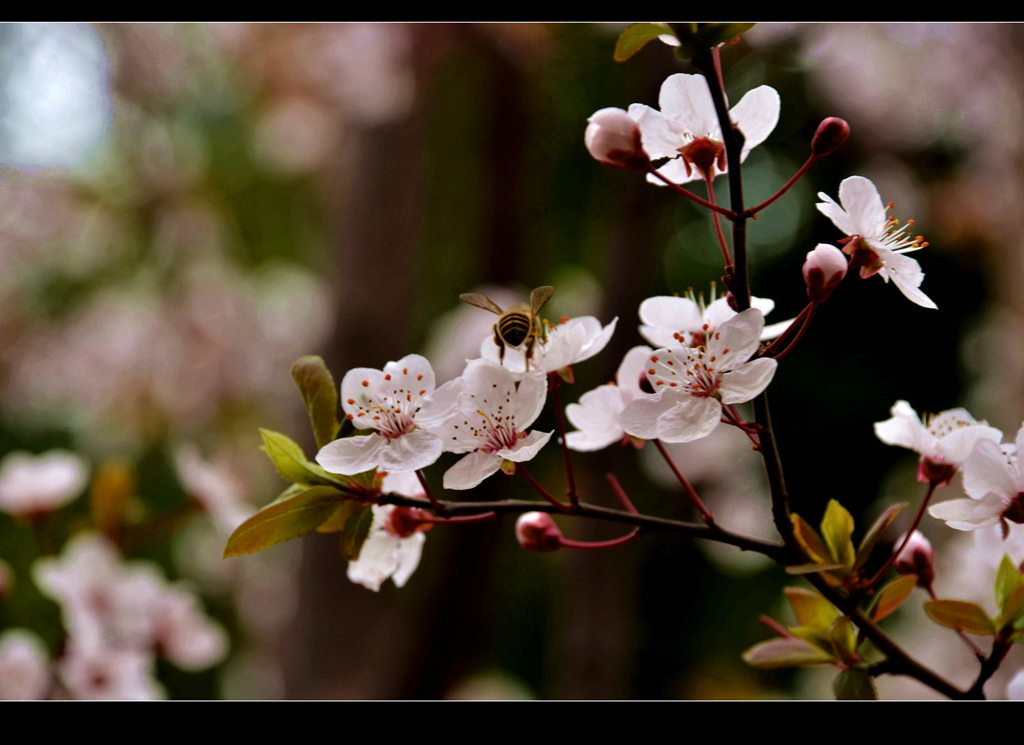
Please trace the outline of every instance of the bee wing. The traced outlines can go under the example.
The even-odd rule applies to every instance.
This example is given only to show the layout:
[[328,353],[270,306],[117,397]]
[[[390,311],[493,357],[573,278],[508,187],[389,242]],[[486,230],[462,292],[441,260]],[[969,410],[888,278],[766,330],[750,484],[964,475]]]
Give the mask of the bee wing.
[[504,312],[499,306],[484,295],[477,293],[465,293],[460,295],[460,299],[467,304],[492,312],[501,316]]
[[534,289],[531,293],[530,300],[531,311],[533,315],[536,315],[552,296],[554,291],[553,287],[549,286],[543,286]]

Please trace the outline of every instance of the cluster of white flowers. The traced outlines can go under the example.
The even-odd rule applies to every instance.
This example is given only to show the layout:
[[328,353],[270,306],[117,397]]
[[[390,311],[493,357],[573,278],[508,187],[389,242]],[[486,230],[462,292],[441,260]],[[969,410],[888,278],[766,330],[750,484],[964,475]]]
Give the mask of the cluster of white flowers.
[[[144,700],[160,698],[165,694],[153,673],[157,653],[184,670],[203,670],[221,661],[227,653],[227,634],[221,626],[206,616],[196,595],[181,584],[168,584],[157,564],[144,561],[124,561],[113,544],[99,534],[82,534],[70,539],[59,558],[40,558],[33,567],[33,578],[42,592],[59,604],[68,641],[61,659],[56,663],[56,674],[68,696],[79,699],[123,699]],[[20,642],[15,646],[23,670],[36,670],[39,660],[38,654],[34,666],[23,661],[32,647]],[[47,675],[47,683],[31,685],[30,697],[42,695],[50,684]]]
[[[521,348],[507,348],[502,356],[491,334],[481,343],[481,358],[468,361],[461,376],[437,388],[431,363],[416,353],[385,365],[383,369],[357,368],[346,373],[340,386],[341,404],[347,420],[367,434],[338,439],[321,448],[315,459],[326,471],[348,476],[375,469],[388,472],[382,489],[415,497],[423,492],[412,473],[433,464],[444,451],[464,455],[442,478],[445,489],[464,490],[473,488],[504,467],[532,459],[549,440],[552,434],[528,431],[543,409],[547,392],[547,374],[562,371],[599,353],[611,338],[616,321],[604,326],[593,317],[581,317],[550,327],[534,344],[529,361]],[[350,563],[349,578],[375,591],[388,576],[398,585],[403,585],[417,566],[428,521],[406,531],[397,525],[405,517],[404,508],[375,505],[373,526],[357,560]]]

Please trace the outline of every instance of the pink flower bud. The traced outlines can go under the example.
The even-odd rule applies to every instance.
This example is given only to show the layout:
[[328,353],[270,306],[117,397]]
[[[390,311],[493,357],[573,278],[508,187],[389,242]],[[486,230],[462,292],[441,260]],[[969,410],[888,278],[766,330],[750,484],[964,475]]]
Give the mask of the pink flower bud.
[[[931,586],[935,576],[933,565],[934,553],[931,544],[919,531],[915,530],[906,544],[895,559],[894,567],[899,574],[915,574],[918,578],[918,585],[926,589]],[[902,544],[905,535],[897,541],[897,546]]]
[[532,552],[548,552],[556,550],[561,546],[562,533],[548,514],[539,512],[531,512],[521,515],[517,521],[515,530],[517,539],[523,549]]
[[811,148],[814,155],[822,157],[830,154],[840,147],[847,139],[850,133],[850,129],[848,123],[838,117],[829,117],[821,122],[812,139]]
[[832,245],[824,244],[818,244],[815,249],[808,253],[803,268],[803,274],[807,288],[808,297],[812,302],[820,303],[825,301],[839,284],[846,274],[848,263],[842,251]]
[[588,150],[595,159],[608,166],[638,170],[646,170],[649,159],[642,146],[640,130],[636,123],[625,110],[614,108],[604,108],[591,116],[585,134],[585,143]]

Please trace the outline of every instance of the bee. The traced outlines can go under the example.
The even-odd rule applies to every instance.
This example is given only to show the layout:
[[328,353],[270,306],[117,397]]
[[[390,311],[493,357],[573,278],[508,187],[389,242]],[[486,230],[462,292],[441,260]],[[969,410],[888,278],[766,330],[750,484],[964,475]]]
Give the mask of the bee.
[[486,296],[478,293],[466,293],[459,295],[462,301],[500,316],[494,326],[494,340],[499,349],[499,361],[503,361],[506,346],[515,349],[525,345],[526,372],[529,372],[529,361],[532,357],[534,345],[539,337],[543,339],[544,331],[537,314],[555,292],[551,286],[543,286],[534,289],[530,294],[530,306],[520,305],[504,310]]

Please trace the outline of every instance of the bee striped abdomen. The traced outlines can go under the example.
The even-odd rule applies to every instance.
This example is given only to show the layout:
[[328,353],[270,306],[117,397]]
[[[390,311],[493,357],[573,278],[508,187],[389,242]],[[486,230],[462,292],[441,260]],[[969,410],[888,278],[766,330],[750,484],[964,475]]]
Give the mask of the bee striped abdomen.
[[520,312],[507,312],[498,321],[497,330],[502,339],[511,347],[520,347],[532,332],[532,320],[528,314]]

